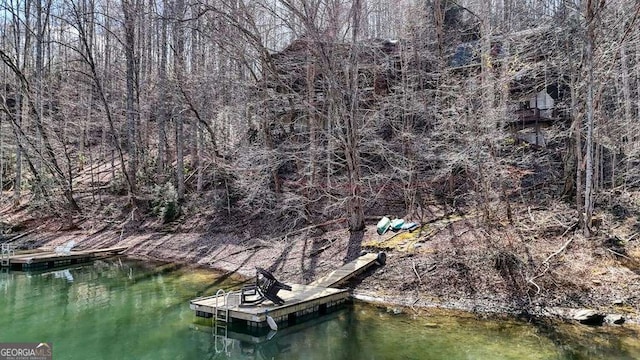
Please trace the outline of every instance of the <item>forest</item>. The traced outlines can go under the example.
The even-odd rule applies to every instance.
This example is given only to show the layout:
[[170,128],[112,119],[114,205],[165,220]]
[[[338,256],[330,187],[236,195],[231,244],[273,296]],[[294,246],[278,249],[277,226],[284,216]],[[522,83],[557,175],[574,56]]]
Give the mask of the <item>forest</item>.
[[[0,166],[1,204],[44,218],[62,219],[70,228],[89,218],[112,222],[157,218],[157,225],[206,230],[215,219],[243,219],[265,225],[262,230],[283,233],[318,224],[343,222],[353,234],[387,213],[424,221],[434,206],[446,214],[473,215],[481,228],[512,226],[525,232],[548,231],[556,235],[579,231],[584,237],[612,237],[601,230],[624,222],[635,235],[638,214],[640,77],[639,7],[635,1],[555,0],[431,0],[427,1],[335,0],[121,0],[1,0],[0,5]],[[549,210],[548,216],[534,218],[532,210]]]

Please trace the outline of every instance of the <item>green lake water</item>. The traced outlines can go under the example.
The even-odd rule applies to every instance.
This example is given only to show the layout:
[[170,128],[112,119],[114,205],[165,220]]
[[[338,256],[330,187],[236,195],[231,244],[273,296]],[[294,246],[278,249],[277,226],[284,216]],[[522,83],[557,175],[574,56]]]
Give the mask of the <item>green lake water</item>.
[[538,326],[518,321],[479,320],[468,316],[451,316],[437,315],[414,318],[408,315],[396,315],[370,305],[356,304],[318,318],[272,332],[249,335],[234,329],[217,329],[210,326],[210,320],[196,318],[187,303],[192,297],[215,293],[218,288],[234,286],[214,273],[168,265],[151,265],[136,261],[114,259],[69,269],[36,273],[0,272],[0,342],[52,342],[53,359],[358,359],[640,359],[640,344],[637,331],[631,327],[612,328],[608,327],[595,328],[576,325]]

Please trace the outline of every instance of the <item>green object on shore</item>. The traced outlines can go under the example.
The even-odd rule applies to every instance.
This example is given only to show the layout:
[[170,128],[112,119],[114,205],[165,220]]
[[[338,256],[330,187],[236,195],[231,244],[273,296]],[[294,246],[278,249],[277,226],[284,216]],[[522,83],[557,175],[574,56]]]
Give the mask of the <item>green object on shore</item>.
[[405,221],[403,220],[405,219],[395,219],[391,221],[390,226],[392,230],[396,231],[401,229]]
[[387,217],[385,216],[378,222],[377,227],[377,231],[378,235],[382,235],[390,228],[391,224],[391,220]]

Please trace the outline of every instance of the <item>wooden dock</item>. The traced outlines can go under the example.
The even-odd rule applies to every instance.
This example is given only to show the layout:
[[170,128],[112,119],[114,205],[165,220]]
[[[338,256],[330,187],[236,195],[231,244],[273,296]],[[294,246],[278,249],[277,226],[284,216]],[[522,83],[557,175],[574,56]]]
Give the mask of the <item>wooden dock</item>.
[[308,285],[291,284],[292,291],[281,290],[278,294],[285,303],[281,305],[277,305],[268,300],[258,305],[251,305],[241,304],[241,290],[226,292],[220,289],[216,295],[190,300],[190,308],[195,311],[196,316],[213,319],[224,323],[239,322],[244,322],[250,327],[267,327],[267,316],[271,317],[276,323],[286,323],[290,324],[303,317],[316,314],[325,314],[347,301],[350,295],[348,289],[339,289],[333,287],[361,273],[375,264],[384,264],[386,256],[383,252],[379,254],[366,254],[319,279]]
[[7,266],[14,269],[23,270],[43,269],[92,261],[96,259],[117,255],[122,253],[128,249],[128,247],[113,247],[93,250],[85,250],[71,251],[67,253],[58,253],[51,251],[45,251],[22,254],[16,254],[9,257]]
[[286,302],[279,306],[267,301],[259,305],[247,306],[240,305],[240,294],[235,292],[226,293],[215,296],[192,300],[190,304],[191,309],[196,311],[196,315],[203,317],[212,317],[216,314],[216,320],[228,322],[243,320],[250,326],[265,326],[267,320],[266,315],[270,316],[277,322],[291,321],[298,317],[304,316],[316,312],[323,313],[333,307],[343,303],[349,296],[348,289],[339,289],[318,287],[305,285],[292,284],[292,291],[282,291],[278,294]]

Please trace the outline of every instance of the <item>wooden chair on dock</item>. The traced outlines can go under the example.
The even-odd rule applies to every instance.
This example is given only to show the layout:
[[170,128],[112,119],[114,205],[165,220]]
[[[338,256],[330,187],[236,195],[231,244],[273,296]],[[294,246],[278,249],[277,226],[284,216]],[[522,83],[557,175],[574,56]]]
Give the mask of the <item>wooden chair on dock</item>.
[[285,284],[279,281],[269,272],[257,266],[256,271],[256,280],[255,284],[244,287],[241,291],[241,298],[240,305],[244,305],[248,306],[253,305],[257,305],[268,299],[276,305],[282,305],[286,302],[276,294],[281,290],[291,291],[292,290],[291,286]]

